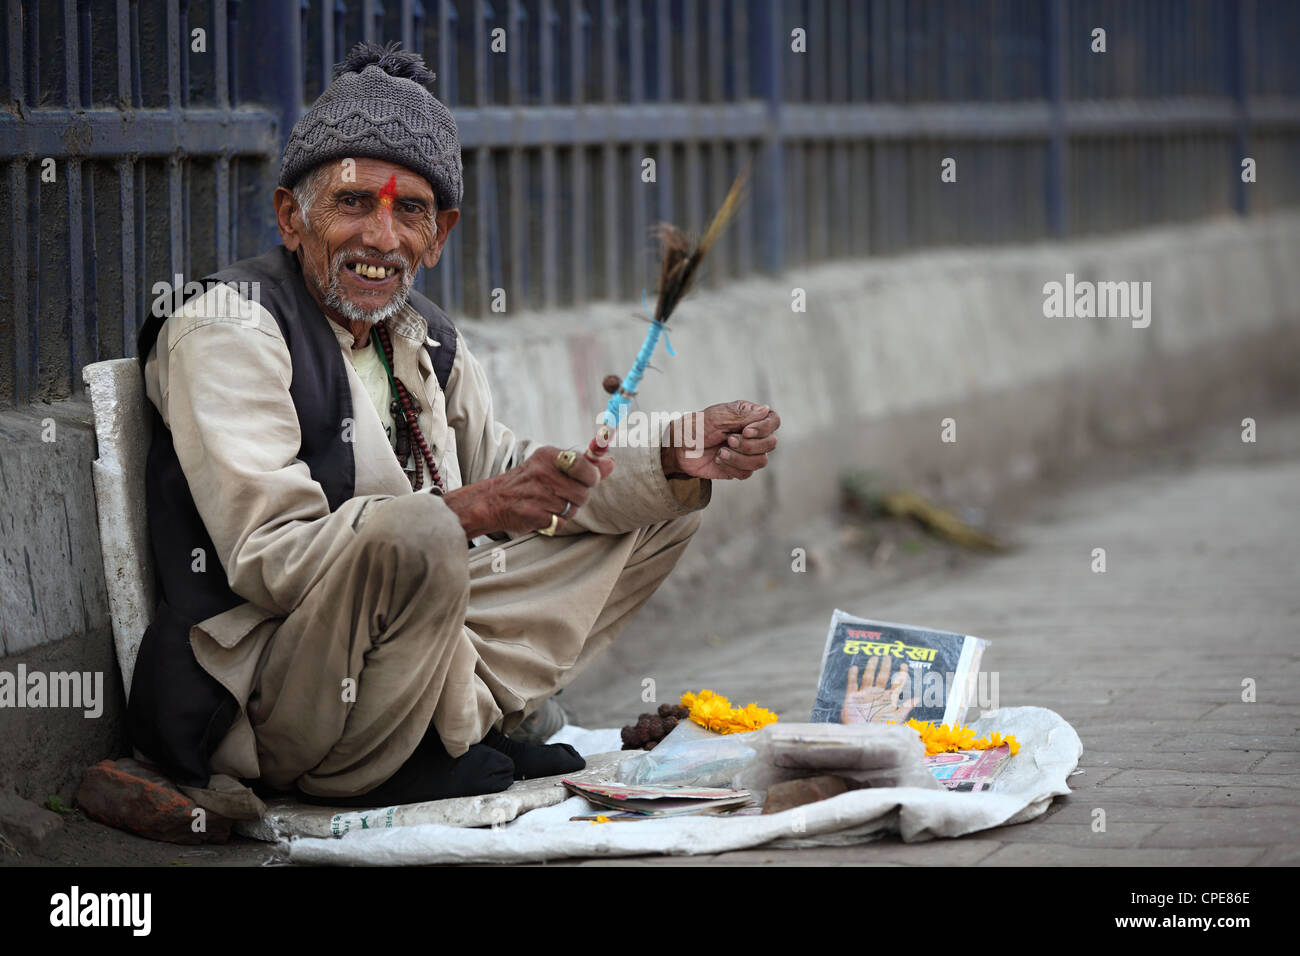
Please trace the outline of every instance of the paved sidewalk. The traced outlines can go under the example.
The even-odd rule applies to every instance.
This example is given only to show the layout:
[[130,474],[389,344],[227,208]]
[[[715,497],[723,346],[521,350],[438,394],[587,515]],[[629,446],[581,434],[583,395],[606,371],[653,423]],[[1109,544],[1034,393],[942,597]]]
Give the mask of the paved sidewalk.
[[[804,851],[754,850],[694,858],[583,861],[601,865],[711,863],[970,865],[1193,865],[1300,864],[1300,442],[1300,421],[1270,422],[1272,444],[1243,445],[1231,429],[1179,450],[1119,456],[1121,477],[1093,476],[1036,499],[1010,530],[1019,547],[1009,556],[961,560],[962,569],[936,571],[893,586],[877,586],[847,567],[831,582],[800,574],[769,584],[768,598],[730,618],[720,606],[705,606],[683,624],[631,632],[620,639],[619,658],[574,685],[564,696],[590,726],[618,725],[643,708],[636,696],[642,676],[654,676],[662,698],[703,685],[775,708],[784,719],[806,720],[830,612],[835,605],[860,615],[972,633],[993,641],[984,667],[1000,672],[1001,706],[1032,704],[1053,708],[1074,725],[1086,747],[1070,798],[1056,800],[1044,819],[953,840],[907,845],[896,839],[853,847]],[[1105,548],[1106,573],[1092,572],[1093,548]],[[1246,679],[1255,681],[1255,703],[1241,700]],[[1105,811],[1105,833],[1091,827],[1097,807]]]

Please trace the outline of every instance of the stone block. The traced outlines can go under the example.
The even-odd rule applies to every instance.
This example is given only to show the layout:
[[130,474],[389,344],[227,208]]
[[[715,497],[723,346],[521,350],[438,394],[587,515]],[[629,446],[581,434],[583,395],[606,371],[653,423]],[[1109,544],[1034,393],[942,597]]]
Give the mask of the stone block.
[[20,797],[14,792],[2,792],[0,796],[0,834],[9,845],[0,844],[0,860],[9,852],[20,854],[39,851],[49,837],[61,827],[62,821],[59,815]]
[[167,778],[152,768],[131,759],[101,761],[88,769],[75,796],[76,805],[90,818],[105,824],[149,839],[178,844],[222,843],[228,841],[232,826],[231,820],[199,807]]

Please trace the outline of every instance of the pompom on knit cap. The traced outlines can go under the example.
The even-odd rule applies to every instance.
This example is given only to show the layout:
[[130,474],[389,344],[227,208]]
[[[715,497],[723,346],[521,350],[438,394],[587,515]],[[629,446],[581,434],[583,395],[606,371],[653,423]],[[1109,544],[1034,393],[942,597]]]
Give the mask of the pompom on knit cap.
[[331,84],[295,124],[283,154],[278,185],[291,189],[303,176],[322,163],[350,158],[375,158],[401,165],[424,177],[430,183],[439,210],[459,208],[463,194],[463,171],[458,129],[450,111],[425,88],[435,79],[418,54],[400,50],[396,41],[386,47],[360,42],[334,70]]

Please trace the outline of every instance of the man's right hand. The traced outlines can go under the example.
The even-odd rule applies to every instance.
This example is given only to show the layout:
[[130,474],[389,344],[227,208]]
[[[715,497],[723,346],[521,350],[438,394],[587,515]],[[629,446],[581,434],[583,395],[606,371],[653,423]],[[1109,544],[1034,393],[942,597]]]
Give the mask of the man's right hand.
[[580,451],[567,473],[561,470],[556,460],[562,449],[543,445],[521,464],[497,476],[456,490],[446,495],[443,500],[457,514],[468,539],[499,531],[521,534],[549,528],[552,515],[558,516],[570,504],[567,515],[558,521],[557,530],[562,529],[575,512],[586,502],[592,488],[615,468],[613,459],[606,457],[593,464]]

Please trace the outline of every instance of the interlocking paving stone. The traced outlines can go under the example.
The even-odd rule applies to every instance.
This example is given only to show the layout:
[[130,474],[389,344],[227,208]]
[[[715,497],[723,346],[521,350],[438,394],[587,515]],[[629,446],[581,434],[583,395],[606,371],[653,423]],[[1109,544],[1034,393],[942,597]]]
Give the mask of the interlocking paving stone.
[[[1244,785],[1240,786],[1216,787],[1198,795],[1196,806],[1234,807],[1245,808],[1267,806],[1293,806],[1300,807],[1300,791],[1292,787],[1260,787]],[[1294,826],[1280,829],[1278,839],[1296,843],[1300,828]]]
[[1282,866],[1300,866],[1300,846],[1293,845],[1286,846],[1275,846],[1269,849],[1263,857],[1256,861],[1259,865]]
[[[1182,819],[1164,824],[1139,843],[1144,848],[1170,847],[1174,848],[1254,846],[1270,847],[1276,844],[1278,820],[1263,818],[1257,819],[1243,813],[1217,819],[1190,821]],[[1290,826],[1300,825],[1300,811],[1293,810]]]
[[1192,752],[1205,750],[1240,749],[1253,753],[1277,751],[1300,752],[1300,735],[1276,735],[1208,733],[1204,734],[1181,734],[1163,739],[1159,748],[1171,752]]
[[996,841],[973,841],[965,838],[936,840],[909,844],[895,838],[846,847],[829,847],[788,851],[760,848],[719,854],[713,858],[713,863],[746,864],[770,860],[775,863],[783,863],[787,854],[815,862],[875,865],[886,863],[956,866],[975,864],[996,850],[1001,844]]
[[1224,787],[1238,786],[1267,787],[1284,787],[1289,783],[1284,777],[1277,775],[1263,777],[1252,774],[1211,773],[1195,771],[1133,769],[1123,771],[1108,780],[1103,787],[1144,787],[1189,786]]
[[[1167,824],[1173,822],[1199,826],[1206,825],[1244,826],[1251,821],[1267,823],[1276,834],[1296,821],[1296,809],[1283,806],[1264,806],[1246,809],[1207,807],[1167,807],[1137,806],[1107,802],[1104,806],[1108,826],[1113,823],[1146,823]],[[1068,826],[1091,825],[1093,818],[1094,802],[1075,797],[1058,800],[1039,822],[1045,826],[1054,825]],[[1198,845],[1192,840],[1185,844],[1188,848]]]
[[1016,844],[1004,846],[975,865],[982,866],[1159,866],[1204,866],[1221,867],[1249,865],[1260,861],[1266,851],[1258,847],[1236,847],[1191,849],[1095,848],[1067,847],[1037,844]]
[[[1300,775],[1300,753],[1290,751],[1271,753],[1251,769],[1254,774],[1285,774]],[[1295,786],[1297,781],[1292,779],[1287,785]]]
[[1036,825],[1037,821],[1010,827],[1001,827],[966,836],[964,840],[987,839],[1007,844],[1024,843],[1041,843],[1072,847],[1094,848],[1101,847],[1137,847],[1160,828],[1160,823],[1118,822],[1106,817],[1104,831],[1093,830],[1091,819],[1086,823],[1050,826]]
[[1085,750],[1079,765],[1084,768],[1157,769],[1171,770],[1192,769],[1201,772],[1243,772],[1260,762],[1264,752],[1252,752],[1238,750],[1198,751],[1189,753],[1171,752],[1164,748],[1159,747],[1144,751],[1131,751],[1119,753]]

